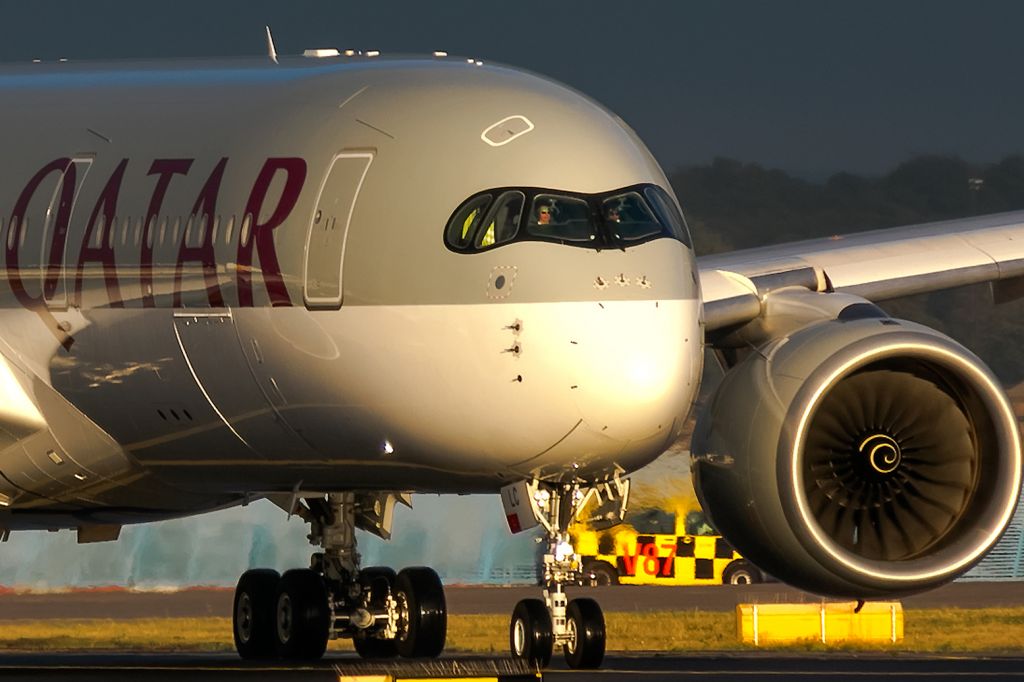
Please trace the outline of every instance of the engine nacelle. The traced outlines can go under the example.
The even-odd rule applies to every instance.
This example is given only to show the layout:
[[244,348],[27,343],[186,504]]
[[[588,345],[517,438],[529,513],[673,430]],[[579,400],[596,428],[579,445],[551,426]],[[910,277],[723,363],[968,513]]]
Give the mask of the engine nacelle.
[[874,318],[817,323],[768,344],[731,369],[698,421],[692,445],[694,484],[717,529],[757,565],[791,585],[822,594],[855,598],[907,594],[929,589],[958,577],[979,561],[999,538],[1014,512],[1021,483],[1021,450],[1017,423],[1004,392],[990,370],[972,353],[943,334],[911,322]]

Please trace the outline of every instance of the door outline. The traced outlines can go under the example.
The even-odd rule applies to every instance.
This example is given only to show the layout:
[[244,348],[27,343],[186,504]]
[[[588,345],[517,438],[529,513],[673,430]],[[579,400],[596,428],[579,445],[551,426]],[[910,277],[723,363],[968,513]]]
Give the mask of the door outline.
[[[343,299],[342,276],[347,246],[348,233],[355,207],[370,167],[374,159],[375,153],[371,151],[344,151],[335,155],[320,185],[310,219],[304,251],[303,268],[303,296],[307,309],[337,309],[341,307]],[[309,263],[310,249],[317,216],[324,192],[337,163],[342,159],[365,159],[365,165],[355,188],[343,228],[338,275],[338,295],[334,297],[311,297],[309,290]]]
[[[95,161],[95,154],[77,154],[69,160],[62,173],[61,178],[53,193],[45,218],[41,244],[40,263],[40,283],[42,295],[48,308],[65,311],[69,306],[67,283],[67,266],[68,238],[72,233],[78,201],[89,173]],[[52,239],[52,231],[59,207],[59,200],[64,184],[67,180],[67,172],[70,167],[75,167],[75,187],[72,198],[66,234],[60,259],[58,282],[52,297],[46,297],[45,286],[49,264],[49,249]]]

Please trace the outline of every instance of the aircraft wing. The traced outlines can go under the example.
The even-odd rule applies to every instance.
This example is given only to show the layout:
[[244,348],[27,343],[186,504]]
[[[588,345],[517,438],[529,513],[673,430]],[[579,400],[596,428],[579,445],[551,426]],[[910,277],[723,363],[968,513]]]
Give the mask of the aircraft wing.
[[772,290],[798,285],[814,291],[847,293],[875,301],[984,282],[994,282],[995,301],[1008,300],[1024,295],[1024,211],[1020,211],[843,235],[704,256],[698,259],[704,303],[706,330],[711,331],[747,322],[761,315],[763,297]]

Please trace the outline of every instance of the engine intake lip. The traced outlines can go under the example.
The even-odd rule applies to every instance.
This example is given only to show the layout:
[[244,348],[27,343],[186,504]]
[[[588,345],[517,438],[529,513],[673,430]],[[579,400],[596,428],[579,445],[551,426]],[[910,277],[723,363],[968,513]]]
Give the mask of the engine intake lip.
[[[1021,452],[1016,418],[997,380],[978,358],[941,334],[902,328],[882,335],[864,338],[836,352],[810,374],[790,405],[779,442],[777,468],[779,490],[784,512],[800,542],[816,560],[845,579],[875,589],[916,591],[949,580],[972,566],[999,538],[1015,510],[1021,483]],[[840,382],[863,369],[884,360],[908,360],[924,364],[957,381],[968,391],[978,414],[987,414],[989,431],[996,454],[982,453],[981,471],[972,496],[943,538],[930,552],[895,561],[872,560],[842,546],[822,526],[811,507],[805,484],[805,454],[809,428],[826,395]],[[871,464],[872,474],[883,478],[899,468],[903,455],[897,443],[895,452],[879,438]],[[869,432],[860,444],[868,443],[868,457],[872,451]]]

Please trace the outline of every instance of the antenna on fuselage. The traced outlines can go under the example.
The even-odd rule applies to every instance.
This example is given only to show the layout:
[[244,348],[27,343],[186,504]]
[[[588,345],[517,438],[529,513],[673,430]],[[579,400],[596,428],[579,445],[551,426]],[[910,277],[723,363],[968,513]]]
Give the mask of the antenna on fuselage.
[[278,64],[277,53],[270,27],[265,25],[267,42],[268,56],[275,64]]

